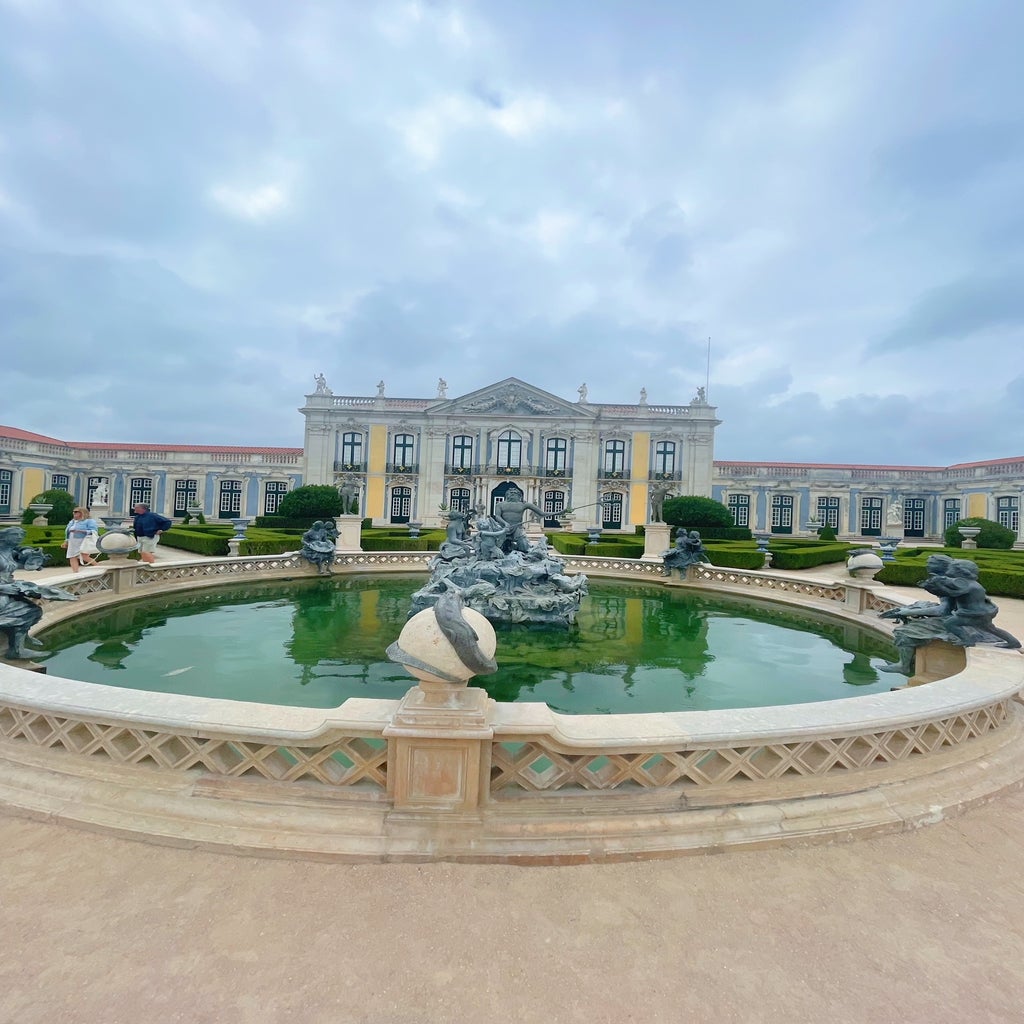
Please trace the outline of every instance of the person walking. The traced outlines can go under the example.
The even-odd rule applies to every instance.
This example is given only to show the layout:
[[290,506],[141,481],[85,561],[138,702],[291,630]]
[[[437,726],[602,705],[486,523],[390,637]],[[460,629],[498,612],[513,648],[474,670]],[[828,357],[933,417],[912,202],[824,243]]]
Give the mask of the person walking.
[[139,544],[139,556],[141,561],[151,564],[156,561],[155,552],[159,542],[160,535],[173,525],[171,520],[150,510],[148,505],[139,503],[133,506],[133,529]]
[[96,566],[98,563],[94,556],[97,550],[96,541],[98,537],[99,525],[95,519],[91,518],[86,508],[79,506],[73,509],[71,521],[67,525],[65,531],[65,541],[60,545],[67,550],[68,563],[73,572],[77,573],[82,565]]

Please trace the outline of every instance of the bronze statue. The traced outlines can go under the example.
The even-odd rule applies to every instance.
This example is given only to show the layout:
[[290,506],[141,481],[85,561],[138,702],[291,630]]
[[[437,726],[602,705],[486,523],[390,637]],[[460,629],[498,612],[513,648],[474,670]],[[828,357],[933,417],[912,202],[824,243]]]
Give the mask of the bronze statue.
[[940,598],[938,602],[920,601],[881,613],[880,618],[893,619],[900,623],[894,631],[894,638],[900,657],[899,662],[879,667],[883,671],[913,675],[916,649],[934,640],[938,640],[964,647],[982,644],[1008,649],[1018,649],[1022,645],[1015,637],[992,624],[998,610],[978,580],[978,565],[972,561],[937,554],[929,557],[926,563],[929,575],[921,585],[923,589]]
[[695,530],[688,531],[680,529],[677,536],[674,548],[662,553],[663,565],[662,575],[670,576],[673,568],[679,569],[683,576],[690,565],[700,563],[711,563],[703,545],[699,532]]
[[43,611],[36,602],[41,599],[60,600],[77,600],[77,596],[57,587],[41,585],[14,579],[14,571],[18,569],[41,570],[49,559],[40,549],[22,546],[26,533],[20,526],[0,530],[0,631],[8,637],[7,659],[24,660],[23,646],[30,630],[42,617]]

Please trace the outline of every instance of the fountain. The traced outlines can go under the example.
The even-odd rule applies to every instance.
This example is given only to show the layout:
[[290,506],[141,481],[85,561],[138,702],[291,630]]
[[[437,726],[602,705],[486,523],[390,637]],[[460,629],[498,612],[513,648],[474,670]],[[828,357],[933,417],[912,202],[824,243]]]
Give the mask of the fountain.
[[581,599],[587,592],[587,578],[584,574],[566,575],[564,560],[554,554],[543,534],[532,544],[527,541],[523,519],[526,510],[534,508],[515,496],[516,488],[509,488],[505,501],[498,506],[497,516],[485,516],[476,512],[449,511],[446,539],[430,563],[430,581],[412,597],[412,614],[434,606],[445,593],[457,592],[464,604],[492,622],[570,626],[574,623]]
[[[102,686],[50,672],[45,690],[30,673],[0,664],[0,798],[6,804],[89,826],[196,846],[326,858],[421,861],[427,859],[562,863],[653,856],[767,843],[817,841],[918,827],[1017,785],[1024,779],[1024,711],[1015,699],[1024,686],[1024,663],[1015,652],[980,646],[959,650],[960,664],[937,681],[884,693],[746,710],[662,711],[657,714],[561,714],[542,702],[505,703],[459,676],[460,693],[418,687],[397,698],[352,697],[339,706],[297,707]],[[225,582],[287,581],[303,574],[300,554],[157,565],[145,573],[114,568],[64,584],[82,600],[48,607],[44,624],[78,619],[76,609],[144,610],[162,591],[197,601]],[[897,605],[884,591],[853,579],[825,580],[703,566],[664,591],[667,596],[719,591],[766,602],[765,607],[866,626],[887,635],[878,613]],[[306,580],[311,588],[337,588],[372,574],[423,573],[431,556],[416,552],[337,552],[333,580]],[[661,588],[660,565],[624,558],[571,556],[565,568]],[[456,593],[447,587],[440,614],[458,631],[472,630],[487,657],[483,625],[466,610],[449,615]],[[195,636],[177,645],[178,658],[214,659],[226,633],[217,628],[200,644]],[[147,671],[160,688],[190,677],[193,661],[153,667]],[[860,651],[841,670],[847,686],[861,685],[876,668]],[[405,635],[397,646],[435,672],[433,640],[425,649]],[[105,660],[136,659],[133,635],[98,653]],[[514,627],[502,629],[496,661],[514,653]],[[360,615],[380,613],[380,601],[369,600],[349,626],[362,637]],[[792,640],[773,648],[781,662],[803,654]],[[645,615],[626,615],[624,630],[654,626]],[[257,654],[274,639],[257,633],[244,637]],[[276,601],[263,601],[268,616],[290,614]],[[523,630],[571,642],[577,634]],[[616,627],[609,623],[608,644],[616,647]],[[408,592],[394,615],[404,619]]]

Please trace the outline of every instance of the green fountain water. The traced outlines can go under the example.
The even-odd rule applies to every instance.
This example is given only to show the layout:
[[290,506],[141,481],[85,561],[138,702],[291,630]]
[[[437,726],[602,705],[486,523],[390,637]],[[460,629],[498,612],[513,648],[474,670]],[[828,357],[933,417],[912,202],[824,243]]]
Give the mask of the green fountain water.
[[[620,713],[750,707],[827,700],[890,689],[892,683],[875,668],[895,652],[881,635],[801,610],[676,588],[593,580],[573,631],[522,626],[498,629],[498,674],[474,681],[501,701],[542,701],[566,713]],[[79,616],[47,631],[42,638],[49,650],[38,655],[53,675],[130,688],[298,706],[335,707],[351,696],[399,699],[414,682],[402,668],[387,661],[383,653],[405,623],[411,595],[422,583],[422,577],[336,577],[328,579],[268,582],[165,595]]]

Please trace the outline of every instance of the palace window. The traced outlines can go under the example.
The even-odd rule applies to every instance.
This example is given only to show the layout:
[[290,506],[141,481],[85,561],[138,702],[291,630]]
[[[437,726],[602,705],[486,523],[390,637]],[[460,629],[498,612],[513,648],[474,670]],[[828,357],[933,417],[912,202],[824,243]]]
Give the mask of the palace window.
[[601,499],[602,517],[602,528],[607,529],[620,529],[622,525],[623,511],[623,494],[618,492],[613,492],[604,494]]
[[860,503],[860,531],[864,536],[879,536],[881,532],[883,509],[883,499],[873,497],[863,497]]
[[468,512],[470,508],[471,493],[469,488],[452,488],[449,493],[449,506],[452,511]]
[[238,480],[221,480],[219,487],[219,517],[224,518],[238,517],[241,511],[242,481]]
[[961,502],[959,498],[952,498],[943,500],[943,529],[948,528],[961,519]]
[[289,487],[288,482],[272,481],[268,481],[265,488],[264,507],[264,514],[269,515],[277,512],[278,508],[283,497],[288,493]]
[[391,494],[391,522],[396,523],[406,523],[410,521],[412,488],[406,486],[393,487]]
[[[104,488],[108,485],[105,477],[89,477],[87,483],[87,495],[86,506],[90,508],[93,506],[96,491],[102,484]],[[109,503],[111,497],[108,492],[107,502]]]
[[519,470],[521,466],[522,450],[522,441],[519,435],[512,431],[506,431],[499,435],[497,447],[497,471]]
[[456,471],[470,471],[473,464],[473,438],[469,435],[457,435],[452,438],[451,459],[451,468]]
[[775,533],[792,533],[794,501],[792,495],[773,495],[771,505],[771,530]]
[[198,503],[198,481],[194,479],[175,479],[174,484],[174,515],[184,516],[190,506],[195,507]]
[[567,453],[568,445],[566,439],[554,437],[547,439],[545,457],[545,471],[549,474],[564,473],[567,467]]
[[51,478],[51,488],[57,490],[62,490],[66,492],[70,492],[70,477],[66,474],[58,474],[54,473]]
[[544,492],[542,504],[544,515],[544,526],[551,528],[557,528],[560,524],[558,517],[566,507],[565,492],[560,490],[549,490]]
[[343,468],[357,470],[361,468],[363,461],[363,434],[359,432],[347,432],[342,435],[341,454],[341,461]]
[[750,497],[748,494],[729,494],[727,502],[727,506],[733,517],[734,523],[737,527],[749,527]]
[[393,441],[393,463],[396,468],[411,467],[414,463],[414,435],[408,433],[396,434]]
[[130,478],[130,496],[129,507],[133,509],[135,505],[144,504],[148,506],[152,506],[152,493],[153,489],[152,480],[148,478]]
[[818,519],[822,526],[830,527],[835,530],[839,530],[840,514],[840,498],[835,496],[823,496],[817,498],[816,506]]
[[9,470],[0,470],[0,514],[6,515],[10,513],[10,508],[13,479],[13,472]]
[[1011,530],[1016,534],[1019,528],[1019,498],[1011,496],[997,497],[997,523]]
[[656,443],[655,450],[654,469],[655,477],[670,478],[675,474],[676,444],[671,441],[661,441]]
[[909,498],[904,500],[904,508],[903,527],[905,536],[918,537],[924,537],[926,500],[921,498]]
[[605,443],[604,458],[604,469],[605,475],[622,474],[625,469],[625,442],[621,440],[610,440]]

